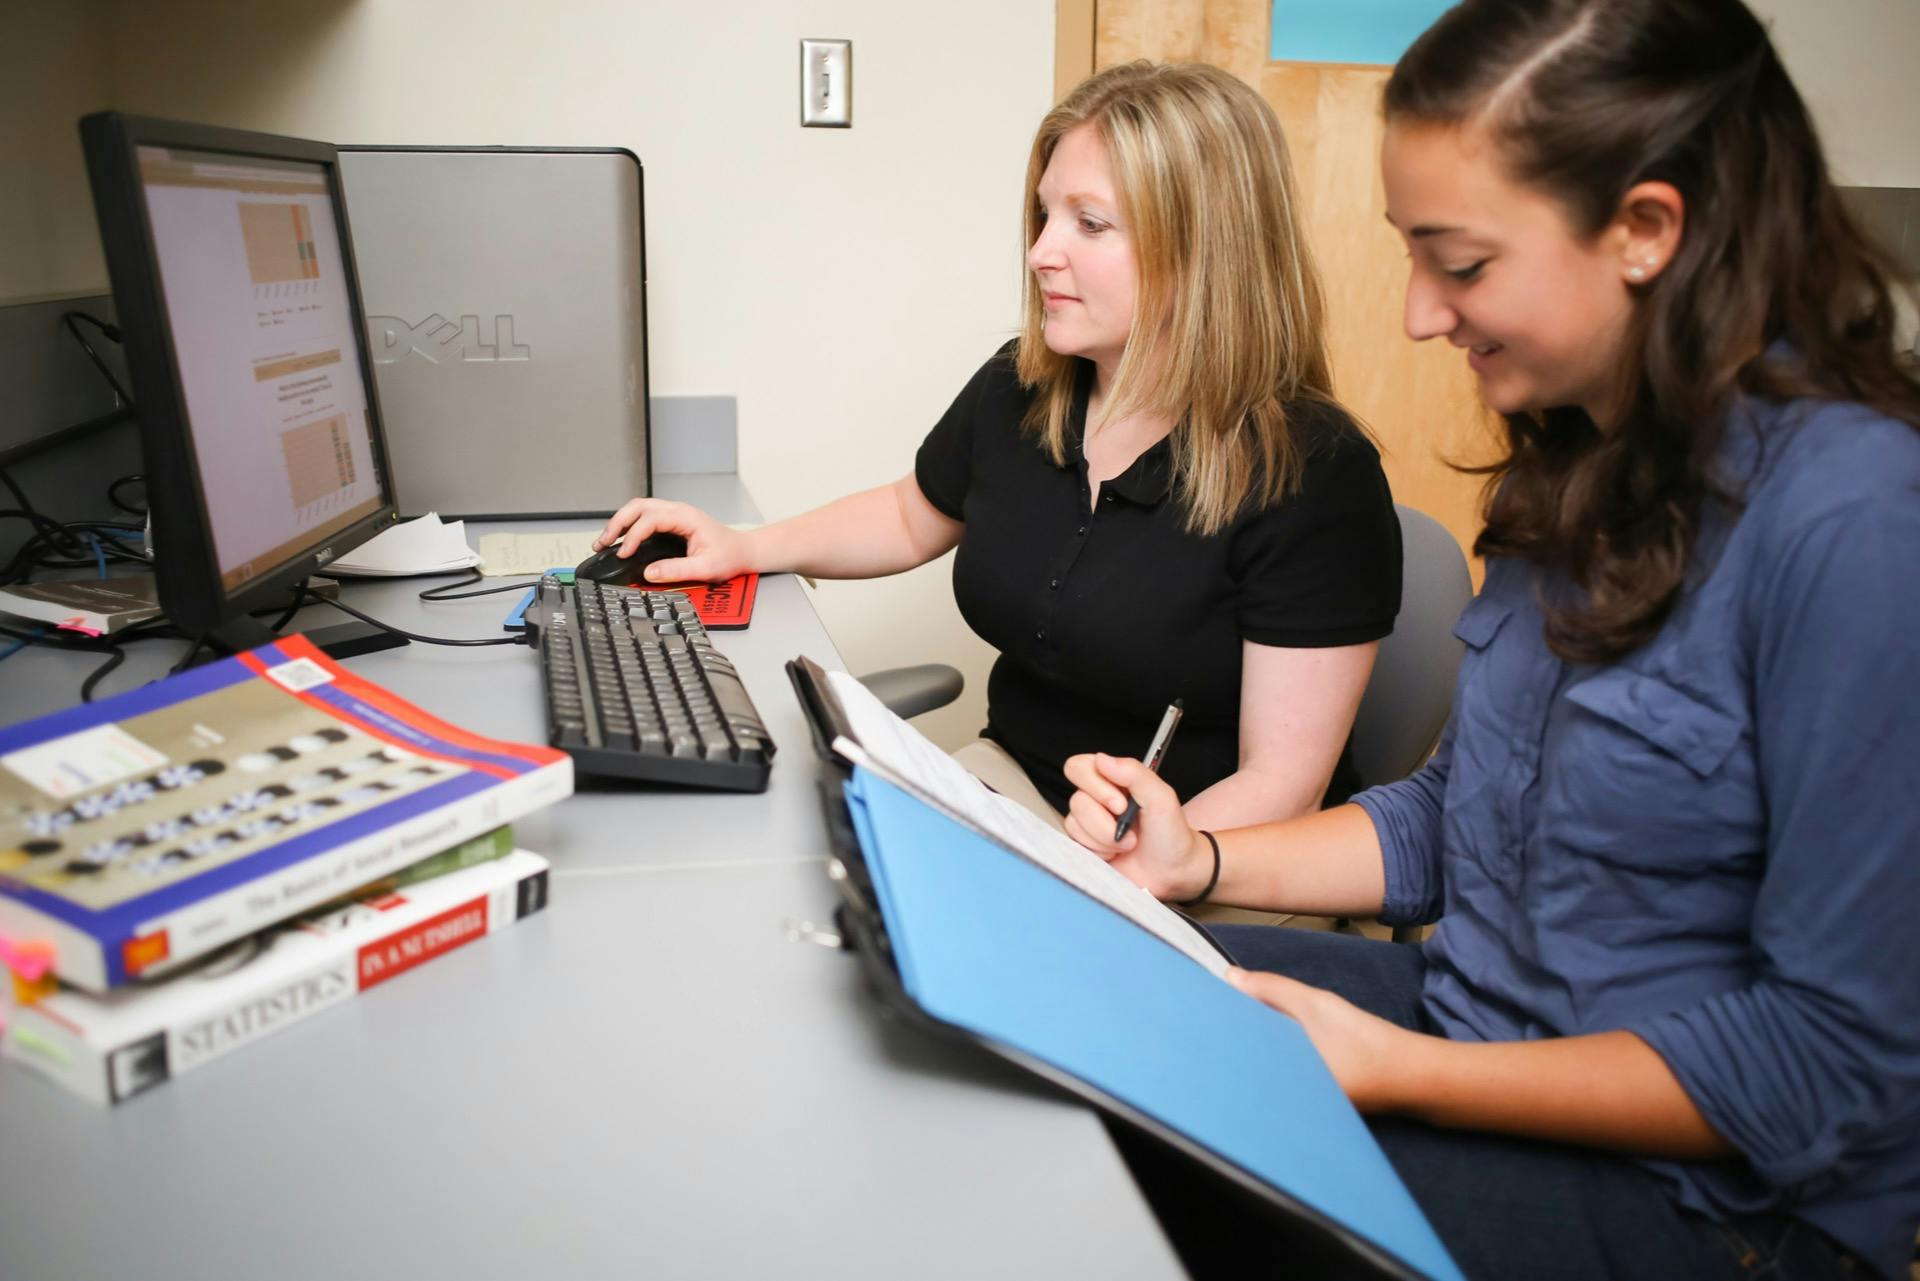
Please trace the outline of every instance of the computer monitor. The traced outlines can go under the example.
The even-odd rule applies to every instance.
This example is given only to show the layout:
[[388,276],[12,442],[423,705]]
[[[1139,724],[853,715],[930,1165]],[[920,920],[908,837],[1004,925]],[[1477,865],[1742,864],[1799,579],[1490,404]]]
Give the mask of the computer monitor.
[[183,631],[229,649],[263,643],[269,633],[248,614],[394,522],[396,513],[335,149],[324,143],[109,113],[86,116],[80,127],[141,430],[157,589],[165,612]]

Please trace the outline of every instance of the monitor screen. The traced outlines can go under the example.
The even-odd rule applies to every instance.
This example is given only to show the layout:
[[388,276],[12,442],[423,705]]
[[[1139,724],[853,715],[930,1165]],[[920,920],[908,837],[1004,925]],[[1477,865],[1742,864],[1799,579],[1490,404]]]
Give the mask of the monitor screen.
[[229,595],[380,510],[388,500],[374,456],[374,423],[357,347],[362,335],[350,296],[328,165],[154,145],[134,149],[185,421],[197,463],[202,502],[220,587]]

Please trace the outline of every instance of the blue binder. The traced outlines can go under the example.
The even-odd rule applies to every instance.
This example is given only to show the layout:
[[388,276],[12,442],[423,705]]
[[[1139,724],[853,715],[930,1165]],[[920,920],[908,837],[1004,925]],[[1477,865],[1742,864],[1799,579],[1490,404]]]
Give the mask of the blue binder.
[[843,787],[867,885],[886,937],[866,941],[889,954],[900,985],[921,1012],[1168,1140],[1221,1172],[1327,1230],[1384,1274],[1458,1281],[1462,1275],[1297,1023],[1224,984],[1171,947],[1072,887],[861,768]]

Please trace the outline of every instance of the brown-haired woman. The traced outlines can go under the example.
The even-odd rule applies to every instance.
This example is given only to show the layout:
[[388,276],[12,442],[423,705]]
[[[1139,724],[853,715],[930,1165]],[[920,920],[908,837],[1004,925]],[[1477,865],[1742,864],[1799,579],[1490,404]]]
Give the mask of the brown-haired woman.
[[[1253,907],[1439,923],[1424,949],[1270,928],[1221,928],[1244,990],[1301,1021],[1469,1277],[1906,1276],[1920,1207],[1920,819],[1910,780],[1920,738],[1920,382],[1896,349],[1889,269],[1840,206],[1807,114],[1760,24],[1738,0],[1466,0],[1411,47],[1389,81],[1383,163],[1389,215],[1409,247],[1408,333],[1464,347],[1486,399],[1510,424],[1481,540],[1487,583],[1456,629],[1468,649],[1447,734],[1425,771],[1324,814],[1205,840],[1135,762],[1076,757],[1071,827],[1162,898],[1205,896]],[[1123,787],[1143,804],[1137,838],[1101,843]]]
[[1024,331],[981,368],[924,440],[911,475],[749,534],[730,530],[686,505],[636,499],[613,516],[598,543],[631,549],[657,529],[685,534],[690,555],[651,568],[654,581],[788,570],[826,579],[874,577],[913,568],[957,547],[953,585],[964,618],[1001,653],[990,678],[985,736],[956,754],[975,774],[1057,824],[1071,791],[1061,766],[1076,751],[1142,751],[1170,701],[1183,698],[1187,715],[1164,772],[1200,825],[1237,825],[1304,813],[1354,788],[1344,747],[1380,639],[1390,633],[1400,598],[1400,532],[1375,448],[1332,398],[1317,274],[1297,222],[1287,148],[1272,109],[1246,85],[1213,67],[1134,63],[1097,73],[1044,118],[1031,148],[1022,207],[1027,274]]

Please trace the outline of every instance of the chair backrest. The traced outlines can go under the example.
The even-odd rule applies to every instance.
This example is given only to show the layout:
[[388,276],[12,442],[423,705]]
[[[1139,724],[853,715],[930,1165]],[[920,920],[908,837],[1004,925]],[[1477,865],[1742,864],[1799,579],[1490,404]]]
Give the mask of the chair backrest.
[[1403,600],[1393,633],[1381,643],[1375,666],[1357,713],[1351,741],[1354,764],[1364,787],[1395,781],[1416,770],[1434,746],[1447,719],[1463,648],[1451,631],[1474,592],[1466,559],[1453,537],[1433,517],[1403,505],[1396,505],[1403,541]]

